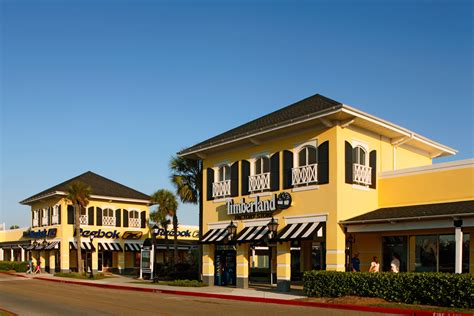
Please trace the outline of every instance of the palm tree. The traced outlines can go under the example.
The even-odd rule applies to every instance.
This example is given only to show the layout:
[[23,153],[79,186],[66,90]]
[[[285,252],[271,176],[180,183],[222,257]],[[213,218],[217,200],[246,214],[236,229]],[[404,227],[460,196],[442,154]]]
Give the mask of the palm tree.
[[163,260],[164,264],[166,264],[167,260],[167,254],[169,250],[168,241],[168,225],[170,224],[170,220],[168,218],[166,214],[163,214],[158,211],[153,211],[155,212],[150,213],[150,220],[164,229],[165,241],[165,245],[166,249],[164,253]]
[[[172,192],[168,190],[164,189],[160,189],[154,193],[151,197],[152,204],[158,204],[157,212],[162,214],[164,217],[169,216],[173,217],[173,226],[177,227],[177,218],[176,216],[178,205],[176,198]],[[177,235],[175,230],[174,239],[174,254],[175,252],[174,258],[177,258]],[[167,231],[165,235],[165,241],[167,250],[168,252],[167,235]],[[175,217],[176,219],[176,224],[175,221]]]
[[[171,180],[176,189],[176,193],[182,203],[199,204],[199,235],[202,236],[203,209],[202,198],[202,161],[183,158],[178,156],[172,156],[169,164],[171,171]],[[202,269],[202,264],[201,259],[198,262],[199,275],[201,275]],[[199,243],[199,258],[202,258],[202,245]]]
[[91,187],[79,181],[74,182],[68,187],[66,199],[71,202],[74,206],[75,214],[75,220],[74,225],[76,242],[77,246],[77,267],[79,273],[83,273],[84,269],[82,259],[81,243],[80,228],[80,216],[82,209],[85,209],[89,203],[89,198],[91,194]]

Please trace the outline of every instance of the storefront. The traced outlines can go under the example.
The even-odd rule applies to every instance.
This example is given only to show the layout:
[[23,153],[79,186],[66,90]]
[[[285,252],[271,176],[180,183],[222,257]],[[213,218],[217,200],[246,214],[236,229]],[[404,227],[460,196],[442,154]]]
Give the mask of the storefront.
[[[453,217],[460,214],[447,213],[450,224],[442,230],[430,230],[430,223],[422,218],[418,220],[416,228],[400,230],[396,233],[372,231],[373,226],[364,224],[364,231],[355,231],[350,219],[388,207],[418,205],[456,201],[474,201],[473,185],[474,165],[473,160],[432,165],[433,158],[454,155],[455,150],[411,131],[320,95],[315,95],[204,141],[178,153],[181,157],[203,160],[203,235],[201,239],[203,246],[203,280],[210,285],[233,285],[244,288],[259,282],[277,283],[279,290],[289,290],[291,282],[299,279],[302,272],[313,269],[342,271],[350,270],[351,258],[356,252],[360,253],[363,268],[367,268],[373,255],[383,258],[383,266],[387,268],[389,257],[394,253],[399,253],[404,271],[452,271]],[[470,256],[469,271],[473,274],[472,251],[467,244],[472,244],[471,222],[466,219],[474,212],[470,204],[461,215],[465,240],[463,262]],[[437,250],[434,258],[428,251],[429,247]],[[441,258],[441,252],[451,259]],[[414,168],[413,175],[406,174]]]

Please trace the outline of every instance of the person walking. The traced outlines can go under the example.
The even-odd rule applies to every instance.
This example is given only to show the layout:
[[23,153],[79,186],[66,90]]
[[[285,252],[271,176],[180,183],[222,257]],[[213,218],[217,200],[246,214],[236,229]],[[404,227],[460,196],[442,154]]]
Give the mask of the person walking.
[[40,274],[41,272],[40,263],[40,259],[38,259],[37,262],[34,272],[34,274]]
[[376,256],[374,256],[369,269],[369,272],[376,273],[380,271],[379,268],[380,270],[380,265]]
[[360,272],[360,263],[359,254],[357,251],[354,255],[354,256],[351,261],[352,268],[352,272]]
[[26,273],[28,274],[32,274],[33,272],[33,262],[30,258],[27,263],[27,269]]
[[398,273],[399,273],[400,269],[400,261],[397,254],[393,254],[391,264],[391,272]]

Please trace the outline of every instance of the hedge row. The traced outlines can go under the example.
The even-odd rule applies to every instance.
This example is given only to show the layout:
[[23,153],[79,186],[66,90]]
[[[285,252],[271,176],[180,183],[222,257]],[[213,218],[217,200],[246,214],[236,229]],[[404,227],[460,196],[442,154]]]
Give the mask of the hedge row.
[[0,271],[9,271],[14,270],[17,272],[26,272],[27,270],[27,264],[26,262],[14,261],[0,261]]
[[376,273],[360,272],[362,273],[323,271],[309,271],[304,273],[304,292],[307,296],[318,297],[339,297],[346,296],[377,297],[393,302],[439,306],[466,308],[474,308],[474,279],[472,275],[468,274],[431,273]]

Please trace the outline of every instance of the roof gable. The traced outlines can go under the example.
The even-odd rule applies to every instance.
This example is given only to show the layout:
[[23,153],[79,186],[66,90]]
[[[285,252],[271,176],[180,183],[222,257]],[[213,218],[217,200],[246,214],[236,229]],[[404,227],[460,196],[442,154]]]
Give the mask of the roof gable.
[[61,183],[34,195],[20,202],[22,204],[28,204],[43,197],[56,194],[56,192],[67,192],[67,191],[71,183],[78,181],[82,182],[91,187],[92,191],[91,196],[102,196],[120,198],[142,200],[148,201],[151,198],[147,195],[124,185],[89,171]]

